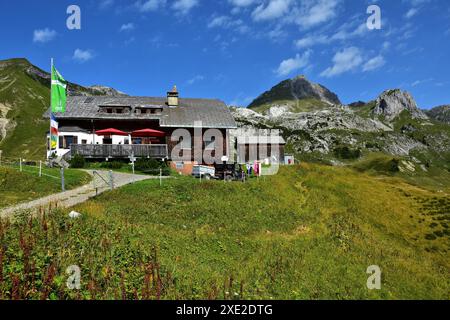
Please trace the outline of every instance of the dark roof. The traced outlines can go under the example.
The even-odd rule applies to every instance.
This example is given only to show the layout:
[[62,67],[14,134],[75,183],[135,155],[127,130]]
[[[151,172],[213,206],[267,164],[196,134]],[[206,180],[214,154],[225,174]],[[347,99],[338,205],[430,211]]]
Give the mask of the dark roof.
[[63,127],[59,127],[58,130],[60,132],[83,132],[88,133],[88,131],[77,126],[61,126]]
[[[56,113],[54,114],[57,119],[82,119],[89,120],[93,119],[118,120],[159,120],[161,127],[194,127],[197,121],[202,121],[202,127],[209,128],[236,128],[237,126],[231,113],[225,103],[219,100],[207,99],[189,99],[179,98],[179,107],[170,107],[166,105],[166,98],[158,97],[122,97],[100,96],[91,97],[79,96],[69,96],[67,99],[67,107],[65,113]],[[131,107],[131,113],[115,114],[103,113],[99,112],[100,107],[105,106],[126,106]],[[135,114],[135,108],[157,108],[158,106],[163,110],[160,114]],[[48,118],[48,111],[45,116]]]

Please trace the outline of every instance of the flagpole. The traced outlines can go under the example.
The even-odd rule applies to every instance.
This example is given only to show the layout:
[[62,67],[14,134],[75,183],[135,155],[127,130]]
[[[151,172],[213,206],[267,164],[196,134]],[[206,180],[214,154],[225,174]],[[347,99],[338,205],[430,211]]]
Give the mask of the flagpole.
[[52,115],[52,80],[53,70],[53,66],[54,62],[52,57],[51,59],[51,63],[50,78],[50,109],[49,118],[50,122],[49,133],[49,156],[47,157],[50,157],[52,150],[52,134],[51,130],[52,126],[51,127]]

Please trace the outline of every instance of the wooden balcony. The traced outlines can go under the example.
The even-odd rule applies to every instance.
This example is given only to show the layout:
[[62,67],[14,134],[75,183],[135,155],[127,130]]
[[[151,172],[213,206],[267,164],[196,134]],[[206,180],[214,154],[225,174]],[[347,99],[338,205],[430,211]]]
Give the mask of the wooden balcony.
[[78,154],[86,158],[96,159],[117,158],[128,158],[132,156],[136,158],[148,158],[163,159],[168,157],[168,147],[166,144],[156,145],[104,145],[106,144],[98,145],[90,145],[86,144],[82,145],[78,144],[72,144],[70,151],[70,158]]

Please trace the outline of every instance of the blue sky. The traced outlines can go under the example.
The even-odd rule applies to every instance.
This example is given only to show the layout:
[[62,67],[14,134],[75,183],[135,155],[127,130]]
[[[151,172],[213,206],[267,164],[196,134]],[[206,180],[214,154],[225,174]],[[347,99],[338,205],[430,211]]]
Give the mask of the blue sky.
[[[254,98],[280,81],[301,74],[337,93],[344,103],[360,100],[369,101],[386,89],[401,88],[412,93],[421,108],[428,108],[443,104],[450,104],[450,3],[446,0],[246,0],[58,0],[16,0],[0,2],[0,58],[25,57],[41,68],[49,70],[50,57],[54,57],[57,67],[66,79],[84,85],[100,84],[110,86],[132,95],[161,96],[176,83],[182,96],[189,97],[219,98],[230,104],[247,105]],[[373,3],[381,8],[382,21],[381,30],[370,30],[366,27],[367,9]],[[81,9],[81,30],[70,30],[66,27],[67,7],[76,3]]]

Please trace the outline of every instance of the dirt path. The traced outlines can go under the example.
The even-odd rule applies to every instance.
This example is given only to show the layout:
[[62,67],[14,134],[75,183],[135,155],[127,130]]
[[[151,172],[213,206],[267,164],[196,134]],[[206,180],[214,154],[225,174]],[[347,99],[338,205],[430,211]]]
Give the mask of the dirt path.
[[[58,207],[70,207],[86,201],[95,196],[111,189],[110,188],[103,179],[93,173],[93,170],[84,170],[93,176],[93,180],[88,184],[72,190],[51,195],[28,202],[15,205],[11,207],[0,209],[0,217],[7,217],[18,211],[23,211],[28,210],[32,212],[42,207],[47,207],[51,204],[58,204]],[[136,175],[114,172],[113,174],[114,188],[121,187],[135,182],[152,179],[159,179],[159,177],[148,176],[144,175]],[[108,182],[109,172],[105,171],[96,171]]]

